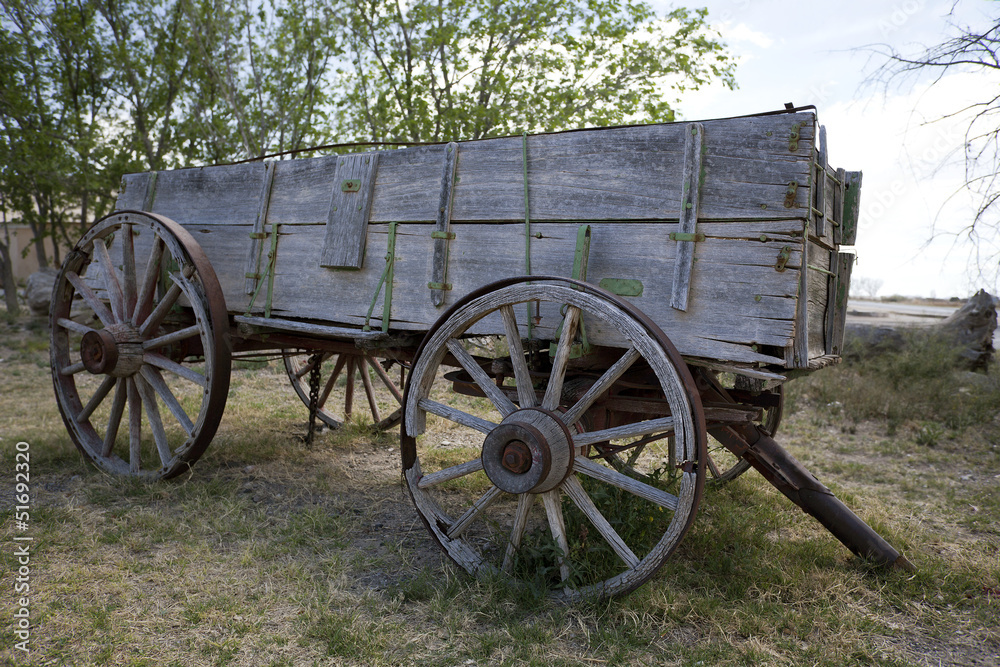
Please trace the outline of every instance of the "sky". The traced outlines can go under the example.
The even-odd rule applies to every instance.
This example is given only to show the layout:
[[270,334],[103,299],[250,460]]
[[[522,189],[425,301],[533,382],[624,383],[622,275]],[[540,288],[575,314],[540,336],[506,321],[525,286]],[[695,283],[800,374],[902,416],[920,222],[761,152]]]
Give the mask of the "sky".
[[[703,0],[686,5],[707,7],[710,21],[738,59],[736,91],[717,85],[684,94],[679,107],[682,119],[692,120],[731,116],[781,109],[786,102],[817,106],[819,122],[827,127],[830,166],[863,171],[862,202],[854,275],[883,281],[878,296],[967,297],[982,287],[997,295],[1000,285],[977,277],[970,267],[970,245],[955,233],[968,224],[975,210],[970,196],[961,189],[964,173],[961,150],[966,125],[937,119],[967,103],[1000,93],[1000,76],[963,73],[949,75],[931,87],[929,76],[889,89],[865,83],[881,61],[864,48],[884,43],[910,55],[950,37],[949,20],[959,25],[986,26],[997,12],[996,0],[960,0],[950,20],[954,0],[843,0],[820,3],[780,0]],[[656,0],[650,3],[661,12],[668,11],[672,3]]]

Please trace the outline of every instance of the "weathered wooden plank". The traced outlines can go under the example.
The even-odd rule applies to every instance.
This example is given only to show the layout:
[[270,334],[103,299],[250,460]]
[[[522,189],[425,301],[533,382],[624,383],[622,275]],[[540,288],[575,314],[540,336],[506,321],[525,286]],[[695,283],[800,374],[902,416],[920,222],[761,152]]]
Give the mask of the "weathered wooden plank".
[[[689,123],[603,129],[534,136],[528,157],[530,213],[532,220],[679,219],[681,208],[681,159]],[[703,122],[707,133],[704,154],[706,176],[702,192],[701,219],[803,217],[809,209],[814,115],[808,113]],[[252,222],[264,168],[260,163],[162,172],[153,210],[184,223],[225,224]],[[524,219],[523,154],[520,137],[462,142],[462,173],[454,189],[452,221],[512,221]],[[432,223],[437,219],[440,195],[440,146],[380,151],[370,222],[417,221]],[[313,224],[327,221],[338,156],[276,162],[268,221],[283,224]],[[138,176],[127,176],[119,207],[140,208],[142,199],[133,195]],[[785,191],[791,180],[800,185],[794,209],[783,207]],[[803,122],[795,151],[789,149],[789,131]]]
[[785,366],[792,368],[807,367],[809,355],[809,314],[808,299],[809,289],[808,273],[806,266],[810,257],[810,243],[806,242],[801,246],[800,269],[796,275],[798,282],[798,289],[796,299],[795,328],[791,357],[790,361],[786,353]]
[[856,238],[860,209],[860,199],[862,179],[862,171],[846,172],[845,179],[845,188],[843,204],[843,218],[841,228],[841,238],[840,243],[844,245],[854,245]]
[[156,193],[151,210],[184,225],[191,223],[218,224],[233,222],[253,223],[259,204],[260,194],[266,171],[264,163],[250,163],[244,164],[157,172],[155,187]]
[[[631,247],[628,253],[621,252],[623,234],[634,230],[644,238],[657,233],[664,237],[662,225],[643,225],[636,229],[634,224],[594,225],[589,276],[593,283],[605,277],[633,278],[644,282],[643,295],[632,300],[659,323],[687,355],[723,348],[730,361],[761,360],[748,346],[784,346],[792,335],[799,258],[797,250],[784,273],[776,273],[773,264],[786,240],[759,242],[760,230],[742,229],[752,239],[712,238],[713,225],[702,227],[709,236],[694,272],[694,288],[705,295],[705,304],[682,317],[667,316],[671,286],[672,242],[665,238],[656,246]],[[362,325],[381,273],[371,269],[355,272],[338,272],[312,268],[311,257],[317,256],[317,237],[322,227],[291,226],[280,235],[273,301],[276,314],[354,325]],[[520,225],[457,225],[453,251],[454,289],[449,298],[456,298],[493,280],[523,274]],[[426,330],[439,314],[426,297],[425,286],[430,269],[432,243],[427,225],[398,226],[392,328],[406,330]],[[540,273],[570,276],[576,235],[565,225],[542,223],[535,227],[543,236],[534,240]],[[205,250],[220,274],[227,273],[225,246],[212,244],[223,235],[214,233],[202,236]],[[385,242],[386,226],[369,225],[370,243],[380,249]],[[226,292],[229,310],[242,312],[247,297]],[[588,336],[613,336],[595,326],[588,327]],[[553,328],[562,318],[553,313]],[[727,227],[726,223],[715,223],[714,227]],[[381,324],[375,316],[373,326]]]
[[833,200],[831,206],[831,215],[835,225],[833,236],[833,244],[837,246],[842,243],[842,238],[845,184],[846,172],[843,168],[836,169]]
[[261,190],[256,218],[254,219],[251,237],[250,251],[247,255],[245,292],[249,294],[253,294],[260,279],[265,265],[263,261],[263,247],[265,238],[264,229],[273,181],[275,163],[265,163],[266,171]]
[[382,340],[388,337],[387,333],[380,331],[366,331],[359,329],[355,329],[277,318],[268,318],[238,315],[233,318],[235,322],[269,330],[290,332],[304,334],[324,338],[347,338],[357,340],[369,340],[373,341]]
[[827,314],[826,351],[827,355],[840,355],[843,348],[843,342],[845,327],[851,275],[856,256],[851,253],[837,253],[833,263],[833,267],[836,277],[829,299]]
[[120,188],[116,201],[115,210],[150,210],[144,207],[149,205],[149,191],[155,191],[155,171],[147,173],[129,174],[122,177]]
[[431,298],[434,305],[439,307],[444,303],[445,291],[449,289],[448,280],[448,266],[451,212],[458,154],[458,144],[453,142],[446,145],[444,152],[438,210],[435,228],[433,267],[431,282]]
[[331,201],[320,263],[322,267],[360,269],[363,264],[367,239],[367,229],[380,153],[371,153],[341,156],[338,160],[336,175],[333,182]]
[[[675,259],[671,300],[671,307],[684,312],[687,308],[690,289],[691,274],[694,260],[695,238],[700,207],[700,185],[703,179],[702,160],[702,148],[704,140],[704,127],[699,123],[691,123],[685,140],[682,175],[682,201],[678,226],[679,231],[675,233],[674,239],[677,243],[677,255]],[[678,234],[684,235],[683,239]]]
[[809,359],[826,355],[827,309],[832,283],[835,277],[831,268],[831,252],[814,243],[810,242],[808,252],[808,269],[806,273],[808,280],[808,339]]
[[827,136],[825,126],[820,126],[818,148],[816,156],[815,179],[813,198],[813,206],[816,210],[814,229],[816,235],[822,238],[826,235],[827,221],[827,214],[826,210],[827,202],[828,182],[827,169],[828,156],[827,149]]

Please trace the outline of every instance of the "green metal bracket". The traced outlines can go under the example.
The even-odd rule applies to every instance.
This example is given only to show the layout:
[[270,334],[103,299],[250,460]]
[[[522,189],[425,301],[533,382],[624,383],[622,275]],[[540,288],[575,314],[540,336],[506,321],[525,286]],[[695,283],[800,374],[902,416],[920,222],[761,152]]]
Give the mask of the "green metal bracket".
[[586,281],[591,239],[591,229],[590,225],[581,225],[578,229],[572,276],[575,280]]
[[[578,229],[577,239],[572,276],[573,279],[586,282],[588,264],[591,239],[591,225],[581,225]],[[571,344],[570,359],[577,358],[590,354],[592,347],[588,341],[584,323],[581,318],[578,325],[580,342]],[[555,335],[556,341],[560,338],[565,318],[565,312],[563,312],[563,320],[556,329]],[[550,356],[554,357],[557,349],[557,342],[550,343],[549,352]]]
[[792,126],[789,139],[789,148],[790,152],[794,152],[798,150],[798,144],[800,137],[800,129],[805,126],[805,122],[799,123]]
[[385,294],[383,301],[382,320],[381,329],[384,333],[388,331],[391,314],[392,295],[395,257],[395,245],[398,222],[390,222],[387,244],[387,252],[385,257],[386,265],[372,298],[363,328],[364,332],[371,330],[370,322],[378,297],[384,286]]
[[362,179],[347,179],[342,181],[341,188],[342,192],[359,192],[361,188]]
[[706,238],[705,234],[701,233],[672,232],[668,235],[671,240],[681,242],[681,241],[700,242],[704,242]]
[[453,287],[451,283],[434,282],[428,282],[428,289],[446,290],[445,291],[449,290]]
[[599,286],[614,294],[621,296],[637,297],[642,295],[643,291],[643,284],[640,280],[634,279],[604,278],[599,282]]
[[456,238],[456,234],[453,232],[435,231],[431,231],[431,238],[434,239],[453,240]]

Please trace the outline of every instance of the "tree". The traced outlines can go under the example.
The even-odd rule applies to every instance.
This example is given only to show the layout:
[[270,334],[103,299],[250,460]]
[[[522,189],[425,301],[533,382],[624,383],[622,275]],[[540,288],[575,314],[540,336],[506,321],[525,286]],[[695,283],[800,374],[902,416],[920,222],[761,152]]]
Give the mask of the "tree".
[[331,12],[320,0],[260,0],[259,4],[227,0],[193,0],[182,2],[198,60],[194,63],[191,104],[186,124],[187,154],[216,162],[295,150],[323,143],[332,137],[328,118],[332,88],[328,76],[339,50]]
[[633,122],[673,121],[677,94],[717,78],[733,88],[733,64],[705,22],[706,10],[676,9],[661,19],[646,3],[625,0],[415,0],[405,4],[396,0],[341,0],[332,7],[343,30],[349,60],[338,125],[341,136],[384,141],[440,141]]
[[884,281],[880,279],[864,276],[858,276],[851,279],[851,291],[860,297],[872,299],[876,298],[878,293],[882,286]]
[[40,264],[47,264],[42,238],[77,239],[68,222],[88,224],[107,211],[122,173],[233,161],[338,141],[438,141],[641,121],[671,121],[676,115],[677,95],[716,79],[734,87],[733,62],[706,23],[706,11],[677,9],[660,18],[644,1],[627,0],[0,0],[0,190],[6,219],[32,225]]
[[[965,122],[964,145],[955,147],[963,153],[965,169],[965,187],[975,198],[976,210],[972,220],[963,230],[974,244],[976,264],[980,271],[995,279],[1000,273],[1000,154],[1000,93],[993,77],[993,85],[983,85],[981,101],[955,109],[938,120],[958,118]],[[979,27],[961,26],[954,21],[955,3],[949,16],[948,30],[954,34],[940,43],[907,55],[888,45],[876,45],[870,49],[882,62],[869,79],[886,87],[893,85],[911,86],[923,76],[930,76],[931,87],[950,74],[973,72],[981,74],[1000,73],[1000,8],[995,3],[990,6],[991,16],[985,25]]]
[[58,243],[78,234],[69,232],[66,225],[72,221],[89,224],[92,207],[99,214],[109,206],[111,184],[103,177],[108,107],[107,90],[102,80],[105,68],[103,53],[94,33],[94,11],[88,3],[71,0],[54,0],[48,4],[29,0],[2,0],[2,21],[0,25],[0,113],[0,184],[4,192],[5,211],[16,211],[18,220],[32,228],[36,256],[41,267],[49,264],[42,240],[53,238],[56,264],[59,260]]

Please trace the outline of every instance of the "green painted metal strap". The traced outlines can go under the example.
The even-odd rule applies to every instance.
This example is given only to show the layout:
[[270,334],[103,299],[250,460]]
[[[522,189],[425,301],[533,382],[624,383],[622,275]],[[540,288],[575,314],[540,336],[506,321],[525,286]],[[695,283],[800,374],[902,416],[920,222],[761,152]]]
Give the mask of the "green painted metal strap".
[[271,243],[271,247],[269,252],[268,273],[268,281],[264,312],[265,318],[269,318],[271,313],[273,290],[273,284],[275,272],[276,260],[276,252],[278,237],[278,225],[272,222]]
[[[264,284],[264,278],[267,277],[267,289],[265,297],[264,317],[269,319],[271,311],[273,290],[274,269],[276,260],[276,250],[278,238],[277,224],[272,224],[270,250],[268,254],[268,259],[263,269],[256,274],[258,281],[250,300],[245,313],[246,316],[250,316],[255,302]],[[264,244],[260,244],[258,253],[262,253]],[[260,264],[260,258],[258,254],[258,267]]]
[[574,279],[585,282],[587,277],[587,270],[589,259],[589,254],[591,239],[591,229],[590,225],[581,225],[578,230],[572,275]]
[[381,330],[387,333],[391,314],[391,308],[395,255],[395,243],[398,222],[390,222],[387,245],[387,252],[385,258],[386,264],[371,301],[365,320],[363,331],[371,331],[370,321],[379,295],[385,286],[385,295],[383,301],[382,321]]

